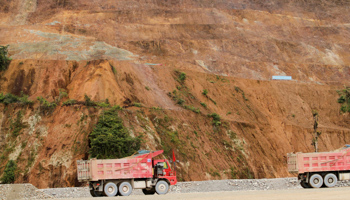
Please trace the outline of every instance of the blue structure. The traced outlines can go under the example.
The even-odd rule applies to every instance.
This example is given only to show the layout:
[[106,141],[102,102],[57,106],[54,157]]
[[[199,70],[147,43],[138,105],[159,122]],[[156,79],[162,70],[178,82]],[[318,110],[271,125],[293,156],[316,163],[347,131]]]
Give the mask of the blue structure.
[[292,77],[290,76],[272,76],[272,80],[292,80]]

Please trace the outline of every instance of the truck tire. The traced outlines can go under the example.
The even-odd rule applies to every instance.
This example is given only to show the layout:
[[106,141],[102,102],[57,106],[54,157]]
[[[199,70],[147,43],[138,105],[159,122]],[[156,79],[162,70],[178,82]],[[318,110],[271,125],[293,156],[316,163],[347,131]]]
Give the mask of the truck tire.
[[133,189],[130,183],[128,182],[123,182],[119,184],[119,194],[122,196],[129,196],[132,192]]
[[118,192],[118,188],[116,184],[112,182],[108,182],[104,187],[104,192],[106,196],[111,197],[116,196]]
[[165,181],[161,180],[159,181],[158,181],[155,187],[155,190],[157,194],[162,195],[163,195],[167,193],[169,189],[169,184]]
[[336,184],[338,180],[336,175],[332,173],[328,173],[324,178],[324,185],[327,187],[334,187]]
[[150,188],[152,189],[142,189],[142,192],[146,195],[151,195],[155,194],[156,190],[155,192],[155,187]]
[[300,183],[301,187],[306,188],[311,188],[309,184],[305,181],[301,181]]
[[309,181],[309,185],[313,188],[320,188],[323,184],[323,179],[321,175],[317,174],[313,174],[310,178]]

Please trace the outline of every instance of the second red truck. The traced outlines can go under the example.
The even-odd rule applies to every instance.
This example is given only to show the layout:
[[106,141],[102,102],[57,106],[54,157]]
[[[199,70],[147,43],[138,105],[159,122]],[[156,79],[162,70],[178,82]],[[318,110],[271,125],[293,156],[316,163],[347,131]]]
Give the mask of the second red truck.
[[298,173],[298,180],[300,180],[300,183],[303,188],[311,188],[330,187],[334,187],[338,180],[350,180],[350,145],[346,145],[342,148],[331,152],[299,153],[291,153],[287,155],[288,163],[288,168],[289,172],[294,173]]

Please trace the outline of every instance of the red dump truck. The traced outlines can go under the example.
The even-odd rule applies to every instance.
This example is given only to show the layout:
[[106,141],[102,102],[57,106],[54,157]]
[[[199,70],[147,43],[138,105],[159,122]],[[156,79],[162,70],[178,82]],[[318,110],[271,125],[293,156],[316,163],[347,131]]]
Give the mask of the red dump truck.
[[298,180],[300,180],[300,183],[303,188],[310,188],[331,187],[335,186],[338,180],[350,180],[350,145],[345,145],[344,147],[334,151],[330,152],[301,153],[291,153],[287,154],[288,168],[289,172],[294,173],[298,173]]
[[[77,161],[77,173],[79,182],[84,182],[88,181],[91,195],[95,197],[98,196],[108,196],[110,197],[119,195],[124,196],[130,195],[133,189],[142,189],[144,194],[149,195],[156,193],[159,194],[166,194],[171,186],[177,184],[176,172],[171,170],[168,160],[163,159],[159,160],[152,159],[155,157],[163,153],[163,149],[158,151],[141,151],[137,154],[129,157],[118,159],[102,159],[80,160]],[[173,158],[175,161],[175,157],[173,154]]]

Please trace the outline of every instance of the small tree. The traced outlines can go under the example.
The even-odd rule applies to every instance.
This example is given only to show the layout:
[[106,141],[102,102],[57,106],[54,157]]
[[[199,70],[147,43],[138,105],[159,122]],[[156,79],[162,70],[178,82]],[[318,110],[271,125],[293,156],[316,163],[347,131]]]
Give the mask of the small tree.
[[0,46],[0,71],[5,71],[7,69],[9,64],[10,64],[11,60],[8,56],[7,58],[8,50],[8,46]]
[[340,96],[338,99],[338,103],[342,104],[340,109],[342,113],[350,112],[350,87],[348,87],[344,86],[346,87],[342,90],[337,91]]
[[316,130],[318,129],[318,123],[319,119],[318,121],[319,116],[317,111],[316,110],[313,110],[312,114],[313,112],[314,124],[314,128],[312,144],[314,147],[315,148],[315,152],[318,152],[318,139],[321,134],[321,132]]
[[2,184],[7,184],[14,183],[15,179],[15,172],[17,168],[17,164],[13,160],[9,160],[8,163],[7,163],[5,168],[3,177],[1,179]]
[[135,151],[139,150],[141,142],[141,137],[137,137],[135,138],[131,137],[126,127],[124,127],[122,119],[118,115],[119,107],[112,107],[112,108],[103,112],[103,115],[100,116],[97,125],[89,136],[90,140],[90,157],[95,158],[101,159],[116,158],[120,158],[132,155]]

